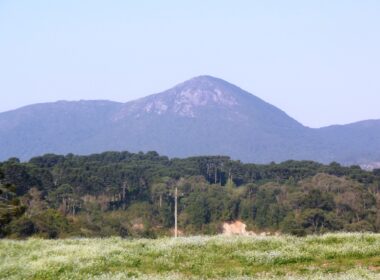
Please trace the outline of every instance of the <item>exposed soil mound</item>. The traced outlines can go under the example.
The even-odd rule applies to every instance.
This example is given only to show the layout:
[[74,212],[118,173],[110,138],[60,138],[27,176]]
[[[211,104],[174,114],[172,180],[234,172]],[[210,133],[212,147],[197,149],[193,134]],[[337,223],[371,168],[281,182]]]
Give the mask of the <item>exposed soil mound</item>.
[[255,233],[247,232],[246,228],[246,224],[240,221],[235,221],[233,222],[227,223],[227,222],[223,224],[223,234],[228,236],[237,235],[242,235],[244,236],[253,234]]
[[222,227],[223,229],[223,235],[230,236],[236,235],[243,236],[268,236],[273,235],[278,236],[279,232],[272,233],[270,232],[262,232],[258,233],[251,231],[247,231],[246,228],[246,224],[241,221],[237,220],[238,221],[229,222],[225,222]]

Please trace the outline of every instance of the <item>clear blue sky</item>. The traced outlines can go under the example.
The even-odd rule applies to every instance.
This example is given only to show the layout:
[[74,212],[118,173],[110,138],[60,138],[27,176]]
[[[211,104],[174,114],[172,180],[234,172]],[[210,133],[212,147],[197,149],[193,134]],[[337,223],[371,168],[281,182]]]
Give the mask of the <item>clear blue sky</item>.
[[0,0],[0,111],[10,110],[27,104],[59,100],[100,99],[127,101],[164,90],[182,81],[201,74],[207,74],[222,78],[237,85],[279,107],[304,124],[313,127],[317,127],[335,123],[343,124],[364,119],[380,118],[380,0],[286,0],[260,0],[226,0],[150,1],[84,0],[46,1],[34,0]]

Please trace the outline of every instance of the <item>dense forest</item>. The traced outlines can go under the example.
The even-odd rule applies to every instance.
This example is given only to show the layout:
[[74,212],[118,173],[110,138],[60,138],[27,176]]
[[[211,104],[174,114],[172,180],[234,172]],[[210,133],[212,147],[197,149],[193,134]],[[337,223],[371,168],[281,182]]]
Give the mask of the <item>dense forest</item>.
[[309,161],[290,161],[265,165],[247,164],[222,156],[206,156],[181,159],[170,159],[155,152],[140,153],[118,152],[106,152],[87,156],[78,156],[71,154],[65,156],[50,154],[33,158],[28,162],[21,162],[16,157],[0,163],[0,237],[15,238],[24,238],[31,236],[51,238],[106,236],[117,235],[125,237],[154,237],[171,234],[174,222],[174,190],[176,186],[179,191],[178,222],[180,230],[185,234],[218,234],[224,221],[244,220],[250,230],[288,233],[298,235],[331,231],[380,231],[380,170],[364,171],[358,166],[345,167],[335,163],[324,165]]

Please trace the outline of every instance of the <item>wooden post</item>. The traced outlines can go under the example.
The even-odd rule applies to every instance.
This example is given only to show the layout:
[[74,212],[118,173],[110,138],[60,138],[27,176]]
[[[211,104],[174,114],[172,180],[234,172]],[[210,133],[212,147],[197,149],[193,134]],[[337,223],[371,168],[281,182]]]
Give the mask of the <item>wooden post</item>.
[[122,209],[125,210],[126,208],[126,192],[127,184],[126,180],[123,184],[122,189]]
[[217,182],[217,166],[215,163],[215,168],[214,173],[215,171],[214,178],[214,184],[218,183]]
[[175,238],[177,238],[178,234],[177,219],[177,205],[178,193],[178,189],[176,186],[175,191],[175,210],[174,208],[175,212],[174,210],[175,214]]

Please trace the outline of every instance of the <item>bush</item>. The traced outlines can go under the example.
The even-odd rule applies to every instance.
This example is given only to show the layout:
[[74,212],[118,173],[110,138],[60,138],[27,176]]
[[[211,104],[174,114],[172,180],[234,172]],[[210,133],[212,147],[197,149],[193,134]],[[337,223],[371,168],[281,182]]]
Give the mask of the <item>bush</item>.
[[293,213],[292,213],[285,217],[280,226],[282,232],[290,234],[297,236],[305,236],[306,234],[306,232],[300,222],[298,222]]
[[361,221],[345,225],[344,229],[345,231],[354,232],[374,232],[375,230],[374,226],[367,221],[363,220]]
[[25,216],[22,217],[16,220],[14,220],[7,226],[6,231],[6,232],[10,233],[16,238],[25,238],[31,236],[36,233],[37,230],[33,221]]
[[41,237],[48,238],[57,238],[61,234],[66,233],[68,228],[68,222],[66,218],[59,212],[53,209],[49,209],[33,217],[33,220],[37,230],[37,232]]

